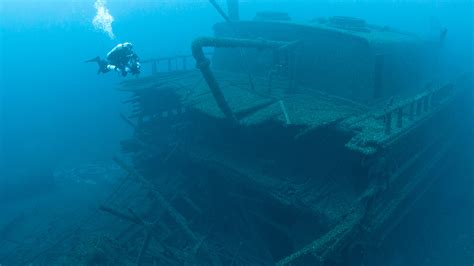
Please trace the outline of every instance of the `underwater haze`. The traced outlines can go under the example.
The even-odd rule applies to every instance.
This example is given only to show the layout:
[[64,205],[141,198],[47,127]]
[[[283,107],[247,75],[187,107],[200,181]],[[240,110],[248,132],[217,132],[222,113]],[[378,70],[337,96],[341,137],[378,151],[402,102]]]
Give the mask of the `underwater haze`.
[[[442,117],[452,122],[455,133],[444,122],[427,126],[423,134],[432,135],[436,147],[447,147],[435,164],[425,155],[413,165],[403,168],[402,163],[412,158],[395,157],[400,160],[387,175],[395,174],[400,169],[433,167],[423,172],[434,180],[420,182],[424,188],[407,197],[406,210],[396,213],[390,232],[378,246],[359,250],[359,243],[371,243],[371,238],[355,232],[341,252],[323,262],[306,258],[284,263],[354,212],[351,207],[356,198],[369,204],[383,204],[379,194],[396,197],[407,192],[396,183],[374,196],[374,203],[364,197],[375,182],[358,180],[353,188],[352,183],[339,180],[329,183],[327,194],[307,197],[346,214],[325,214],[283,206],[285,203],[274,203],[272,196],[262,196],[267,189],[256,189],[253,183],[238,192],[246,193],[229,200],[229,207],[221,206],[236,192],[225,188],[234,181],[220,181],[211,185],[208,176],[219,176],[217,168],[206,168],[196,162],[185,164],[174,157],[175,149],[187,159],[203,151],[202,165],[222,151],[222,159],[216,166],[235,160],[235,169],[241,170],[254,164],[270,180],[275,171],[289,179],[292,174],[304,176],[320,170],[308,170],[302,166],[311,155],[303,150],[296,156],[279,154],[278,148],[311,147],[327,156],[313,156],[333,167],[332,158],[358,158],[344,160],[347,164],[340,167],[359,176],[362,175],[357,152],[346,152],[330,144],[345,141],[349,133],[334,133],[324,131],[352,115],[365,120],[363,113],[378,109],[371,116],[392,108],[392,103],[405,98],[394,96],[370,103],[332,92],[330,88],[323,93],[348,106],[348,115],[309,128],[309,131],[322,128],[325,141],[303,139],[287,135],[304,135],[308,132],[290,124],[299,122],[292,116],[315,108],[307,107],[303,112],[274,95],[265,99],[285,114],[286,125],[278,127],[267,126],[267,119],[261,125],[262,129],[255,138],[247,136],[261,129],[257,122],[242,129],[222,125],[225,116],[218,111],[221,105],[212,101],[213,108],[183,106],[202,99],[191,86],[206,85],[191,56],[191,44],[197,37],[212,36],[220,29],[215,23],[227,23],[209,0],[0,0],[0,265],[474,265],[474,114],[473,109],[472,72],[474,67],[474,4],[472,0],[239,0],[240,21],[253,20],[257,11],[287,12],[293,23],[305,23],[320,17],[359,17],[371,25],[387,26],[397,33],[438,41],[446,30],[439,58],[439,80],[454,82],[460,73],[471,77],[463,95]],[[166,58],[157,70],[145,60],[154,58],[189,55],[187,69],[170,82],[176,90],[183,90],[180,107],[160,113],[171,126],[158,123],[147,128],[156,115],[142,121],[133,116],[136,107],[128,104],[132,97],[141,97],[130,86],[146,90],[169,82]],[[97,63],[84,61],[99,56],[102,58],[119,43],[133,42],[133,50],[141,60],[141,74],[124,76],[114,71],[97,74]],[[272,72],[267,71],[259,77],[259,67],[248,69],[240,83],[222,80],[224,95],[231,98],[232,91],[224,88],[228,82],[232,89],[254,77],[256,86],[267,81]],[[159,230],[163,235],[191,230],[200,244],[178,236],[147,237]],[[235,215],[229,210],[262,204],[272,215],[255,210]],[[414,147],[424,150],[412,138],[392,153],[403,154]],[[175,96],[161,95],[151,105],[174,106]],[[201,184],[175,181],[183,176],[207,176]],[[154,181],[162,197],[139,191]],[[235,39],[241,32],[246,38],[254,38],[238,26],[227,26]],[[219,49],[215,49],[216,60],[212,59],[211,70],[221,67],[227,72],[226,63],[218,64]],[[245,49],[233,50],[242,60],[255,60]],[[311,183],[304,194],[318,185],[299,177],[296,188]],[[151,176],[163,175],[176,176],[176,180],[152,181]],[[313,71],[313,78],[337,76],[335,73]],[[154,223],[141,221],[151,219],[153,213],[172,213],[161,219],[154,218]],[[308,207],[306,199],[288,200],[286,203]],[[155,206],[147,200],[157,198],[164,210],[152,211]],[[157,141],[152,134],[139,138],[150,128],[150,133],[169,134]],[[239,149],[255,141],[251,156]],[[255,225],[227,235],[223,232],[237,230],[242,223]],[[130,172],[113,158],[122,158],[133,170]],[[268,107],[263,100],[249,113]],[[147,78],[164,75],[149,87]],[[139,185],[125,178],[138,180],[140,174],[146,182]],[[311,65],[316,69],[325,69],[325,61]],[[215,1],[227,13],[227,1]],[[442,153],[434,148],[426,148],[428,155]],[[450,145],[440,136],[453,134]],[[238,240],[237,234],[259,235]],[[112,206],[126,214],[114,212],[102,206]],[[171,114],[184,112],[185,118],[175,118]],[[235,171],[229,170],[230,179],[238,179]],[[245,158],[262,156],[248,164]],[[158,164],[166,174],[154,172]],[[218,141],[230,131],[228,141]],[[137,216],[131,209],[143,207]],[[282,161],[290,159],[289,165],[280,166]],[[318,132],[304,138],[320,137]],[[307,235],[297,229],[309,228]],[[263,36],[274,36],[268,32],[259,32]],[[286,242],[275,247],[268,243]],[[236,112],[237,119],[247,114]],[[411,135],[401,134],[397,141]],[[218,82],[223,74],[216,71]],[[245,172],[256,176],[257,170]],[[331,204],[334,198],[345,199]],[[218,191],[210,196],[205,193]]]

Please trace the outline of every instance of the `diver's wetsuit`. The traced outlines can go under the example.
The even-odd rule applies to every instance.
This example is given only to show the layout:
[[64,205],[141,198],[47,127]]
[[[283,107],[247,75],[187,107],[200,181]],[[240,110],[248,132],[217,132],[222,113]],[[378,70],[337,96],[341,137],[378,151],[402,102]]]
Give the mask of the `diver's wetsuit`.
[[101,59],[97,57],[85,62],[96,62],[99,64],[99,68],[98,73],[106,73],[110,71],[115,71],[119,72],[122,76],[126,76],[128,72],[135,75],[140,73],[140,65],[138,57],[132,50],[133,46],[131,43],[125,42],[126,43],[116,45],[107,55],[106,58],[108,60]]
[[112,50],[108,52],[106,58],[109,62],[110,64],[115,65],[119,67],[121,66],[125,66],[128,62],[128,58],[133,55],[132,47],[133,49],[133,47],[131,43],[122,43],[124,44],[119,44],[115,46]]

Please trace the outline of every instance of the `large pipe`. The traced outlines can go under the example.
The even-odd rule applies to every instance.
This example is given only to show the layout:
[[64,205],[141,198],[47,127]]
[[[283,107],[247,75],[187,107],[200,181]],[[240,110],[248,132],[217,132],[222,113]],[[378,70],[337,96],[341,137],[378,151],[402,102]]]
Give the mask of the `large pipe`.
[[229,19],[233,21],[238,21],[239,19],[239,0],[227,0],[228,14]]
[[[209,1],[213,6],[216,10],[224,19],[229,25],[235,36],[237,37],[238,35],[237,31],[234,25],[232,20],[238,20],[238,0],[229,0],[227,1],[228,7],[228,13],[226,14],[215,0],[209,0]],[[255,90],[255,87],[252,76],[249,70],[248,61],[249,61],[246,53],[241,49],[239,49],[240,56],[243,60],[248,73],[249,84],[252,90]]]
[[193,55],[196,61],[196,67],[200,70],[210,89],[214,97],[219,108],[223,112],[227,119],[233,123],[237,123],[236,117],[229,106],[213,73],[210,68],[210,60],[205,55],[203,51],[203,47],[237,48],[250,48],[263,49],[267,48],[280,49],[283,47],[288,47],[288,42],[247,39],[222,38],[208,37],[202,37],[194,40],[191,47]]

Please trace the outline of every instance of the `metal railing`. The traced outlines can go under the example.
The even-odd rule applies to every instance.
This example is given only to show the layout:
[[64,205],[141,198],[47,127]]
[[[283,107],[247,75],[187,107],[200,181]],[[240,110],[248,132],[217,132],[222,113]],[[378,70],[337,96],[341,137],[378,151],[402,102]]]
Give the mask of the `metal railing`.
[[[189,65],[191,64],[195,64],[195,61],[192,55],[175,55],[177,56],[162,57],[147,59],[140,62],[143,64],[151,64],[151,74],[153,75],[162,72],[184,71],[195,67],[195,65]],[[212,53],[206,53],[206,55],[212,55]]]
[[377,119],[383,118],[384,124],[384,135],[392,135],[394,119],[396,128],[400,129],[404,127],[404,118],[407,118],[411,122],[432,110],[448,97],[449,93],[453,88],[452,83],[432,90],[428,90],[410,99],[401,102],[384,110],[382,113],[376,116]]

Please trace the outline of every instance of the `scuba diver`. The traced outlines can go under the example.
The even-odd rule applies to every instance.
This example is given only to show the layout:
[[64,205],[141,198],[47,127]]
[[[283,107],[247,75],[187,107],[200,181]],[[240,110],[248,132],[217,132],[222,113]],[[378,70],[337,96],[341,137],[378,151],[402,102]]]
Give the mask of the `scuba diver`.
[[133,52],[133,46],[130,42],[126,42],[121,44],[116,45],[112,50],[107,53],[106,59],[102,59],[98,56],[84,62],[96,62],[99,67],[97,74],[106,73],[110,71],[116,71],[124,77],[129,73],[133,75],[136,75],[140,73],[140,64],[138,56]]

